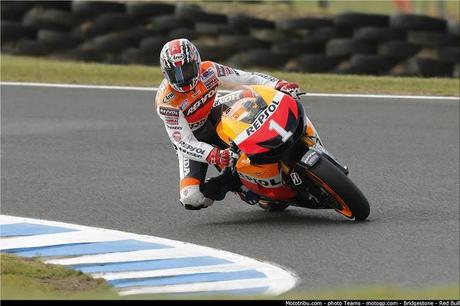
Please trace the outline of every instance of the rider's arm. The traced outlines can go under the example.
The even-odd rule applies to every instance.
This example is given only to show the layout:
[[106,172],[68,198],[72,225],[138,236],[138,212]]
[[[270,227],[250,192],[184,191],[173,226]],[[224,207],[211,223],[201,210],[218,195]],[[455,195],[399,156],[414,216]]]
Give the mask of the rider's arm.
[[207,162],[207,158],[215,147],[207,143],[198,141],[191,130],[188,123],[183,114],[182,111],[176,108],[163,105],[159,105],[157,108],[157,113],[163,121],[168,135],[174,145],[181,154],[190,159],[202,162]]
[[231,88],[238,85],[264,85],[284,92],[296,98],[300,92],[298,84],[288,82],[266,74],[258,72],[248,72],[238,69],[233,68],[213,62],[213,66],[216,74],[221,84],[225,87]]
[[255,72],[248,72],[238,69],[233,68],[213,62],[213,66],[215,70],[217,77],[221,83],[225,87],[232,87],[236,85],[263,85],[271,87],[275,87],[280,80],[272,76],[263,73]]

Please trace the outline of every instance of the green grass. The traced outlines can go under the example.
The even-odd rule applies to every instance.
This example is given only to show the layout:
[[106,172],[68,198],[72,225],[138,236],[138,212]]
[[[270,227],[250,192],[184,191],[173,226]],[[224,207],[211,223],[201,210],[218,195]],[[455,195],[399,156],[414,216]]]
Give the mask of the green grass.
[[[83,273],[68,269],[62,266],[43,263],[39,258],[28,259],[6,254],[0,254],[1,274],[1,299],[126,299],[175,299],[179,298],[165,295],[145,295],[121,297],[102,279],[95,279]],[[340,299],[460,299],[459,283],[452,283],[444,285],[409,289],[387,285],[362,286],[344,287],[336,289],[318,290],[303,292],[297,290],[277,297],[256,296],[244,297],[246,299],[308,299],[323,299],[327,300]],[[182,296],[181,299],[228,299],[231,297],[216,296],[192,297]]]
[[[157,87],[163,78],[159,67],[115,65],[61,61],[43,58],[1,55],[1,81],[13,81],[59,83],[112,85]],[[263,71],[284,79],[297,82],[301,85],[302,90],[313,93],[359,93],[382,94],[427,95],[459,96],[460,79],[430,78],[400,78],[390,77],[337,75],[329,74],[306,74],[271,71]]]
[[28,259],[6,254],[0,254],[1,272],[1,299],[97,299],[95,298],[103,299],[118,298],[117,293],[102,279],[95,279],[78,271],[68,269],[62,266],[46,264],[38,259]]

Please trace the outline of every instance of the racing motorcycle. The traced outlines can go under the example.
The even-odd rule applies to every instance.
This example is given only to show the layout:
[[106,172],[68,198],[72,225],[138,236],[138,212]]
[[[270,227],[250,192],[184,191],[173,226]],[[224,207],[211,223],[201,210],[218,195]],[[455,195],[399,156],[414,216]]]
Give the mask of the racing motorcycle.
[[218,136],[233,152],[234,159],[229,171],[240,180],[242,187],[260,196],[259,205],[268,210],[283,210],[289,206],[293,206],[314,209],[333,209],[348,218],[358,221],[365,220],[370,212],[369,204],[365,196],[348,177],[348,168],[337,161],[335,157],[324,148],[315,127],[305,114],[301,102],[291,96],[262,85],[253,85],[244,87],[219,98],[218,105],[221,109],[221,117],[216,129]]

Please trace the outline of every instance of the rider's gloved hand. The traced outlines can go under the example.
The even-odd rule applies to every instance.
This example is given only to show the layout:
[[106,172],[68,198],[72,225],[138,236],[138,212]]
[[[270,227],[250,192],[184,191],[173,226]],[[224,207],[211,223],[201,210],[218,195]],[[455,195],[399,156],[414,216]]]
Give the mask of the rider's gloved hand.
[[222,150],[216,147],[209,153],[209,154],[207,158],[206,157],[206,161],[210,164],[216,165],[218,168],[223,169],[230,165],[231,159],[231,153],[229,148]]
[[294,98],[297,99],[298,97],[301,93],[299,86],[297,83],[291,83],[284,80],[279,80],[277,84],[275,85],[275,89],[287,94],[288,94]]

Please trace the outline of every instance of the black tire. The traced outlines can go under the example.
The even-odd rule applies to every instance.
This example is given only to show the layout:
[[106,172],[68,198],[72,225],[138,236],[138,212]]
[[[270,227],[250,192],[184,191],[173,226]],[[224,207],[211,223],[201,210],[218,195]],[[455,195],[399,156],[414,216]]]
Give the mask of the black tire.
[[272,43],[281,43],[286,40],[286,34],[280,31],[271,29],[251,29],[250,32],[250,36],[258,39],[265,42]]
[[350,39],[345,38],[343,39],[333,39],[329,41],[326,45],[326,55],[333,57],[345,57],[350,56],[354,54],[371,54],[375,52],[375,46],[371,43]]
[[45,44],[44,42],[36,40],[26,39],[20,39],[17,45],[17,52],[15,53],[22,55],[29,55],[36,56],[47,55],[53,52],[53,48]]
[[337,38],[344,38],[349,37],[352,35],[352,31],[349,31],[343,28],[333,27],[325,27],[316,30],[306,36],[304,40],[310,42],[324,43],[332,39]]
[[[328,160],[323,157],[311,168],[306,170],[306,174],[310,180],[317,185],[321,186],[336,200],[340,199],[348,206],[353,216],[355,221],[363,221],[369,216],[370,210],[369,204],[366,198],[356,185],[340,170]],[[326,190],[328,186],[330,190]]]
[[125,12],[125,5],[119,2],[101,1],[82,1],[72,1],[71,10],[75,13],[81,16],[85,17],[89,17],[102,14],[109,13],[120,13]]
[[296,18],[276,21],[276,28],[283,31],[303,30],[304,29],[310,30],[319,28],[324,27],[332,26],[334,24],[332,20],[327,18],[303,17],[299,17],[301,18]]
[[397,61],[384,56],[378,55],[355,55],[351,57],[349,69],[354,72],[359,74],[363,74],[378,75],[384,74],[396,65]]
[[285,41],[278,44],[273,44],[272,51],[289,55],[291,57],[295,57],[299,56],[303,54],[316,54],[324,52],[324,45],[323,43],[294,41]]
[[92,37],[102,35],[108,33],[108,32],[121,31],[125,29],[130,28],[136,25],[138,21],[132,17],[128,15],[121,13],[106,13],[108,14],[103,14],[96,17],[87,30],[86,33],[89,37]]
[[93,50],[79,48],[79,49],[72,51],[70,56],[74,59],[79,61],[90,62],[99,62],[103,61],[105,55],[97,51]]
[[25,14],[34,4],[33,2],[19,1],[2,1],[0,2],[1,12],[1,19],[2,21],[7,20],[16,21],[20,21]]
[[439,60],[444,61],[455,63],[460,61],[460,48],[456,47],[448,47],[444,48],[441,48],[437,50],[438,58]]
[[236,28],[228,24],[218,24],[201,22],[197,22],[195,25],[195,29],[198,34],[201,35],[206,35],[217,36],[220,34],[231,34],[238,35],[249,34],[249,29],[247,28]]
[[393,29],[384,27],[364,27],[362,28],[356,29],[353,35],[353,39],[367,41],[374,41],[379,42],[395,40],[406,40],[406,35],[405,31],[397,29]]
[[153,56],[159,56],[159,54],[163,46],[168,40],[166,37],[157,37],[153,36],[155,37],[150,37],[142,39],[140,43],[140,48],[139,48],[142,52],[149,53]]
[[458,46],[459,42],[458,36],[448,33],[435,32],[421,31],[412,31],[408,33],[408,42],[414,43],[414,44],[428,48],[444,47],[453,46]]
[[37,39],[43,42],[47,45],[51,46],[57,49],[61,49],[73,47],[81,43],[83,39],[77,35],[73,33],[56,31],[48,30],[40,30],[37,35]]
[[185,38],[189,40],[193,40],[198,38],[198,33],[193,29],[184,27],[180,27],[180,28],[173,29],[168,35],[168,39],[172,40],[173,39],[181,38]]
[[407,66],[407,70],[408,74],[413,75],[425,77],[451,77],[453,73],[454,65],[453,63],[434,59],[418,58],[413,58],[408,61]]
[[72,2],[71,0],[56,0],[50,1],[46,0],[42,0],[40,1],[31,1],[32,5],[42,7],[48,9],[54,9],[66,11],[70,11]]
[[451,34],[458,36],[460,36],[460,23],[459,23],[455,21],[452,21],[448,23],[448,32]]
[[175,5],[166,3],[144,2],[145,1],[136,2],[138,1],[127,1],[126,6],[126,12],[130,15],[136,17],[144,18],[161,15],[174,14]]
[[322,54],[307,54],[299,57],[289,62],[285,67],[289,71],[295,72],[299,72],[322,73],[331,72],[340,64],[341,60],[338,58],[329,57]]
[[159,62],[158,57],[152,56],[151,52],[146,52],[143,50],[135,48],[128,48],[123,51],[121,55],[121,62],[124,64],[139,64],[150,65],[159,64]]
[[447,22],[443,19],[426,16],[420,15],[411,15],[399,14],[391,17],[390,22],[390,26],[393,28],[405,30],[433,31],[445,31],[447,26]]
[[267,47],[267,43],[264,42],[250,36],[238,35],[222,34],[224,35],[219,35],[218,40],[218,44],[225,48],[228,48],[232,50],[239,51],[254,49],[262,48]]
[[32,27],[25,26],[17,22],[5,20],[1,20],[1,39],[2,43],[10,41],[16,41],[22,38],[36,38],[37,29]]
[[228,16],[228,23],[231,25],[235,27],[245,27],[249,28],[266,29],[275,29],[275,23],[272,21],[267,20],[248,16],[243,14],[232,14]]
[[223,14],[211,13],[203,11],[200,6],[192,5],[176,5],[175,11],[175,15],[185,20],[192,22],[196,22],[197,20],[201,20],[206,21],[210,23],[218,23],[223,24],[227,23],[227,16]]
[[390,17],[386,15],[376,14],[356,13],[350,12],[352,13],[345,13],[334,16],[334,22],[336,26],[343,27],[349,27],[353,28],[369,26],[378,26],[387,27],[390,22]]
[[228,59],[228,58],[234,54],[234,52],[230,49],[221,46],[216,44],[217,45],[210,45],[199,41],[195,41],[193,42],[199,51],[202,59],[205,60],[203,59],[214,61],[220,61]]
[[288,57],[284,54],[272,52],[268,50],[264,49],[256,49],[239,53],[231,57],[228,62],[231,66],[240,67],[263,67],[278,68],[284,65]]
[[413,56],[419,52],[421,48],[415,44],[404,41],[391,41],[378,45],[378,54],[391,58],[399,60],[403,60],[409,58]]
[[121,32],[119,33],[112,33],[98,36],[86,42],[81,46],[80,50],[91,50],[100,53],[106,53],[117,52],[122,50],[128,47],[133,47],[138,45],[140,39],[134,36],[129,32]]
[[456,63],[454,67],[452,76],[455,78],[460,78],[460,63]]
[[154,30],[160,33],[169,32],[179,27],[193,27],[193,23],[185,20],[178,16],[174,15],[164,15],[160,16],[157,16],[150,19],[150,22],[149,26]]
[[35,27],[40,29],[59,30],[67,30],[78,25],[81,21],[81,19],[71,13],[66,11],[60,10],[51,9],[47,10],[40,7],[37,7],[32,9],[24,16],[23,20],[23,24],[27,26]]

